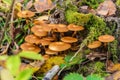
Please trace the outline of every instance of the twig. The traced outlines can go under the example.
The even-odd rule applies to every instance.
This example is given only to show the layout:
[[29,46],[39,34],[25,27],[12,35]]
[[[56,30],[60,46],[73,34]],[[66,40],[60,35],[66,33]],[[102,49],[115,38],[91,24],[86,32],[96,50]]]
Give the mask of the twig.
[[71,57],[72,58],[68,61],[70,62],[74,59],[83,48],[84,47],[84,43],[83,45],[82,43],[79,49],[74,55],[75,56]]
[[12,3],[10,7],[10,11],[8,12],[6,20],[2,34],[0,38],[0,47],[2,42],[2,41],[4,37],[5,32],[8,26],[9,26],[9,22],[11,15],[10,17],[11,13],[11,12],[13,8],[15,0],[12,0]]
[[[79,50],[75,53],[73,57],[70,58],[69,62],[71,62],[78,54],[83,48],[85,45],[83,44],[81,44]],[[58,73],[57,75],[61,75],[59,74],[68,66],[65,65]]]

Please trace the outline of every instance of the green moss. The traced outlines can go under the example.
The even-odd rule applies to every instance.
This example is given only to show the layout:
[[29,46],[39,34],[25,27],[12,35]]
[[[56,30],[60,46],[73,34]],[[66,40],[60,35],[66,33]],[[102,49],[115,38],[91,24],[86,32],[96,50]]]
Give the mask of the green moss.
[[79,3],[82,5],[87,5],[92,8],[95,9],[99,6],[100,3],[104,1],[105,0],[83,0]]
[[66,21],[70,24],[71,23],[75,23],[73,24],[84,26],[89,20],[89,18],[90,14],[84,14],[80,13],[70,10],[66,10],[65,15]]

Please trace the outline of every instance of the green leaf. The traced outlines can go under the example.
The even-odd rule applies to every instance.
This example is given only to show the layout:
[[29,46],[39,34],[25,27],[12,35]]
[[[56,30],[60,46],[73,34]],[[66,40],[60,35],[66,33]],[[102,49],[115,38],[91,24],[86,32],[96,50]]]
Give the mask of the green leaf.
[[42,56],[39,54],[35,52],[29,51],[23,51],[19,53],[19,56],[22,57],[32,59],[38,60],[42,60]]
[[0,55],[0,60],[5,60],[9,57],[6,55],[2,55],[1,57]]
[[3,2],[4,3],[8,5],[11,5],[12,4],[12,0],[2,0]]
[[10,70],[4,69],[3,68],[0,72],[0,80],[14,80],[13,76],[12,75],[9,71]]
[[20,57],[18,56],[10,56],[7,61],[6,64],[7,69],[11,72],[14,76],[18,73],[20,64],[21,64]]
[[87,76],[86,80],[105,80],[103,78],[98,75],[94,74]]
[[78,74],[79,73],[71,73],[67,75],[62,79],[65,80],[84,80],[84,77],[83,76]]
[[32,69],[25,69],[27,70],[22,70],[24,71],[20,72],[18,76],[17,75],[15,80],[29,80],[31,78],[33,71]]

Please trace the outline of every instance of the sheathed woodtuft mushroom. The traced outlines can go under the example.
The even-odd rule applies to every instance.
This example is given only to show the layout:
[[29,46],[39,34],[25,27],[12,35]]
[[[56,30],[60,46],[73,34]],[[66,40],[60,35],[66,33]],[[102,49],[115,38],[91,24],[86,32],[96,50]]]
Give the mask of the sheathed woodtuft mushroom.
[[110,35],[101,35],[103,36],[99,36],[98,39],[99,41],[107,43],[107,42],[111,42],[115,40],[114,36]]
[[21,44],[20,48],[24,51],[33,51],[38,53],[42,50],[40,48],[35,45],[28,43],[25,43]]
[[21,18],[27,18],[32,17],[36,14],[34,12],[26,10],[27,11],[22,11],[17,13],[17,16]]
[[43,31],[43,30],[42,26],[38,25],[36,25],[32,27],[31,30],[36,36],[42,37],[47,35],[47,32]]
[[25,41],[29,43],[32,43],[39,44],[39,40],[41,40],[36,36],[32,34],[31,35],[27,35],[25,38]]
[[45,53],[49,55],[59,54],[58,53],[57,51],[53,51],[53,50],[48,49],[44,51],[46,52]]
[[69,24],[68,27],[69,30],[74,31],[79,31],[84,30],[84,27],[82,26],[78,26],[73,24]]
[[78,41],[77,38],[69,37],[63,37],[62,36],[61,41],[68,43],[73,43]]
[[87,47],[91,49],[97,48],[101,46],[101,42],[99,41],[93,41],[92,43],[88,44],[88,46]]
[[70,44],[63,42],[54,42],[49,45],[49,49],[53,50],[54,51],[64,51],[70,48],[72,46]]

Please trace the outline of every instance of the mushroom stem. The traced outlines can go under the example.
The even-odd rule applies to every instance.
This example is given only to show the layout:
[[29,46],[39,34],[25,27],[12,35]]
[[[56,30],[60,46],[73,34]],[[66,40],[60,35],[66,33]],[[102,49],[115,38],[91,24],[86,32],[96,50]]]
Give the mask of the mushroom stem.
[[74,37],[77,33],[75,30],[74,33],[73,32],[72,37]]

